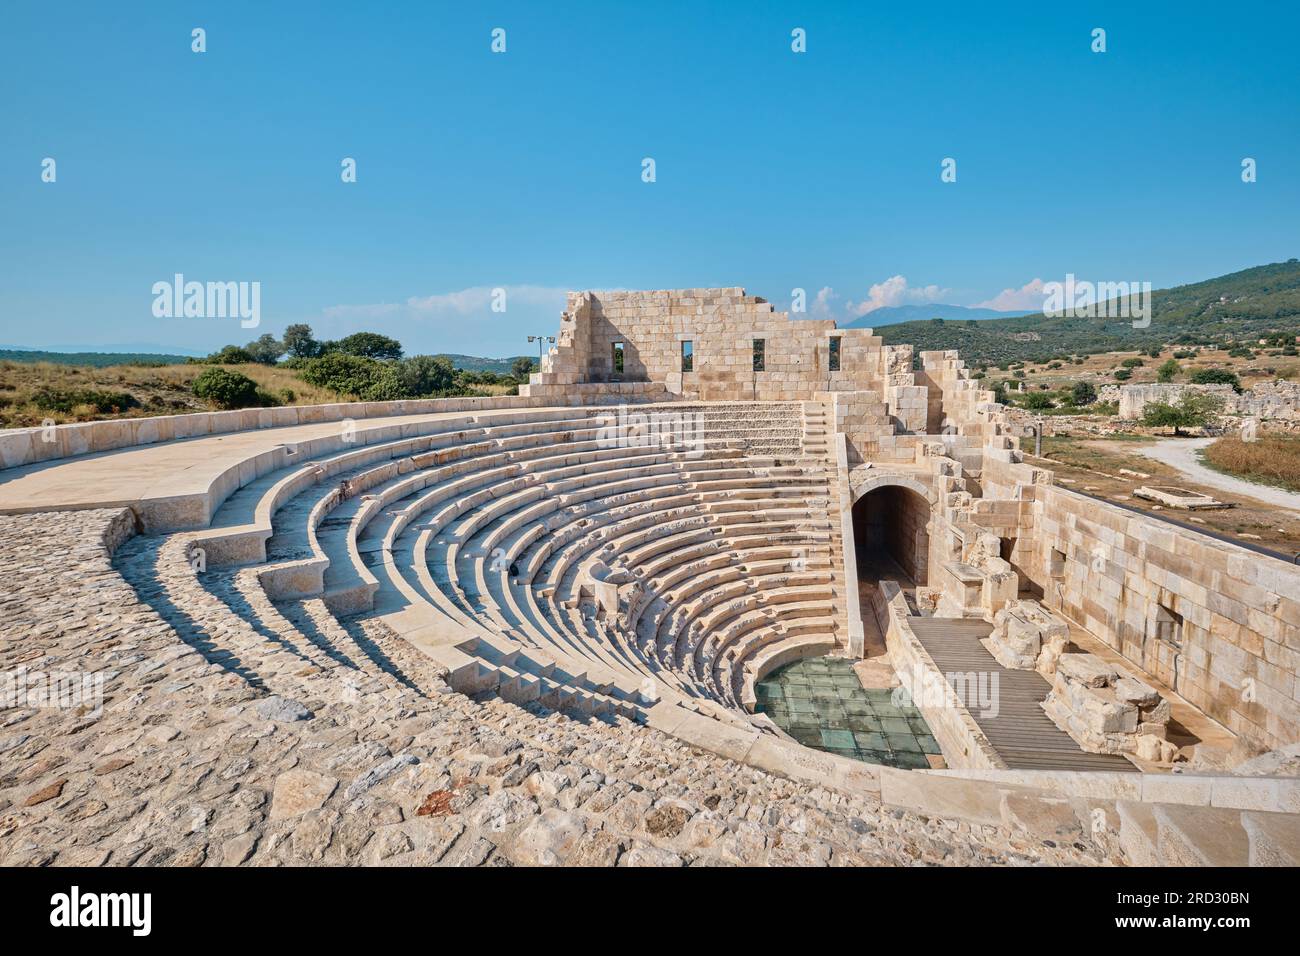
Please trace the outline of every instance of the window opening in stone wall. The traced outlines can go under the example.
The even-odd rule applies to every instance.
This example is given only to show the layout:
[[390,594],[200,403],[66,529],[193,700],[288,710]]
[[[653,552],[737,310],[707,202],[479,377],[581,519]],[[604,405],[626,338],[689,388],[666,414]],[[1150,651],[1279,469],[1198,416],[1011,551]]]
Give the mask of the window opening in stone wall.
[[841,370],[841,337],[831,337],[829,348],[829,371],[833,372],[837,372]]
[[1183,617],[1176,612],[1162,605],[1157,605],[1155,617],[1155,635],[1157,639],[1166,643],[1175,648],[1181,648],[1183,624]]
[[765,370],[765,339],[753,339],[753,372],[761,372]]
[[681,346],[681,371],[684,373],[693,371],[693,342],[689,341],[682,341]]
[[612,362],[614,374],[623,374],[624,370],[624,342],[612,342]]
[[1052,577],[1057,578],[1061,578],[1065,576],[1065,566],[1066,556],[1064,552],[1058,549],[1052,548],[1050,553],[1049,564],[1049,572]]

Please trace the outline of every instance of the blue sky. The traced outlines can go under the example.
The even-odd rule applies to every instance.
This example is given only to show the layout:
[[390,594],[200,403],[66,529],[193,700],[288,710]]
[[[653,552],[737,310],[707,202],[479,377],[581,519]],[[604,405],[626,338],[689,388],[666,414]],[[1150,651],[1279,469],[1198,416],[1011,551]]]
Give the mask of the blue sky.
[[[565,289],[743,286],[783,307],[803,287],[816,314],[849,319],[883,304],[932,301],[1020,306],[1037,280],[1150,281],[1158,288],[1300,255],[1300,59],[1293,50],[1300,19],[1294,5],[1088,4],[1068,12],[1047,4],[977,5],[709,3],[214,3],[58,4],[6,0],[0,25],[0,343],[45,347],[143,344],[201,351],[300,321],[331,337],[366,328],[397,335],[409,351],[526,354],[528,332],[554,333]],[[189,280],[261,282],[261,327],[251,333],[229,318],[154,318],[151,286],[180,272]],[[191,28],[206,28],[208,52],[191,53]],[[357,183],[340,182],[342,158],[357,159]],[[505,314],[488,308],[491,288],[507,289]],[[1241,183],[1242,158],[1257,160],[1258,182]],[[490,52],[492,28],[506,29],[507,53]],[[1106,29],[1107,53],[1090,52],[1093,27]],[[940,182],[940,162],[957,160],[957,182]],[[793,28],[807,30],[807,53],[791,52]],[[642,158],[655,158],[657,182],[641,182]],[[41,182],[43,158],[57,160],[57,182]]]

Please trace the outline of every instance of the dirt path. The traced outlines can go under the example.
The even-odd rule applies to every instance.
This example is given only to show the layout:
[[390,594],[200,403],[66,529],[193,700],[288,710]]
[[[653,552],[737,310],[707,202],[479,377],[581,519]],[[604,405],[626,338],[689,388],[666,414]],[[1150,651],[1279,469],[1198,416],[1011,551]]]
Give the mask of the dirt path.
[[1166,438],[1156,440],[1154,444],[1134,447],[1134,452],[1161,462],[1178,471],[1187,479],[1201,485],[1218,489],[1289,510],[1300,515],[1300,494],[1236,478],[1211,469],[1200,462],[1196,454],[1213,442],[1214,438]]

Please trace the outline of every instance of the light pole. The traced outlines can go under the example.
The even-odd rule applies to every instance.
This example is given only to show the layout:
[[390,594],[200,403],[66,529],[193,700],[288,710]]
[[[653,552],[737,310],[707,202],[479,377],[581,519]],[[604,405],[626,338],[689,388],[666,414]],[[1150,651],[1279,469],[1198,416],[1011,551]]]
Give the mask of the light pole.
[[541,368],[541,363],[544,356],[545,345],[548,343],[554,344],[556,340],[554,336],[530,335],[528,337],[529,344],[536,341],[539,349],[539,372]]

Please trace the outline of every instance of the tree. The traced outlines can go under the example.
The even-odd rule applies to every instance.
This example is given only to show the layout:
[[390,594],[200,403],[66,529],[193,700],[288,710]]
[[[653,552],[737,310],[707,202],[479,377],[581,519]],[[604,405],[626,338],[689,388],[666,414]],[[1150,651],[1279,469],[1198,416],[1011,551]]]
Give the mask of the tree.
[[401,344],[395,339],[373,332],[357,332],[334,343],[334,349],[344,354],[382,360],[395,360],[402,358],[403,350]]
[[378,381],[383,364],[373,359],[336,352],[331,352],[308,361],[299,373],[302,379],[310,384],[345,395],[351,395],[366,400]]
[[1183,429],[1204,427],[1210,424],[1216,419],[1222,408],[1222,402],[1215,396],[1185,392],[1176,404],[1161,402],[1148,403],[1145,407],[1142,420],[1144,426],[1155,428],[1172,428],[1174,436],[1181,437]]
[[397,371],[398,377],[404,397],[421,397],[448,392],[454,385],[455,371],[451,361],[446,356],[436,356],[420,355],[405,359],[398,363]]
[[537,363],[529,357],[522,356],[515,359],[512,365],[511,373],[513,378],[522,384],[527,382],[531,374],[535,369]]
[[1240,394],[1242,390],[1238,376],[1229,370],[1216,368],[1195,369],[1190,376],[1190,382],[1194,384],[1229,384],[1236,393]]
[[1171,358],[1159,366],[1157,370],[1157,381],[1160,383],[1170,383],[1181,371],[1181,365],[1176,359]]
[[1114,378],[1119,381],[1126,381],[1131,378],[1132,374],[1131,370],[1127,368],[1119,368],[1113,374]]
[[1091,382],[1081,381],[1074,384],[1070,394],[1072,403],[1077,406],[1084,406],[1093,404],[1097,398],[1097,390]]
[[233,345],[227,345],[220,350],[211,354],[205,361],[210,364],[248,364],[254,361],[252,354],[245,348]]
[[197,376],[191,386],[194,396],[212,403],[223,409],[243,408],[260,404],[256,383],[242,373],[216,367],[206,369]]
[[254,362],[266,365],[274,365],[284,353],[285,349],[284,345],[272,335],[268,333],[249,343],[245,348]]
[[1027,395],[1021,400],[1021,407],[1032,410],[1043,410],[1050,409],[1056,406],[1049,395],[1043,392],[1035,392]]
[[290,325],[285,329],[283,340],[285,351],[295,358],[312,358],[318,355],[320,350],[320,343],[313,338],[312,331],[309,325],[300,323]]

